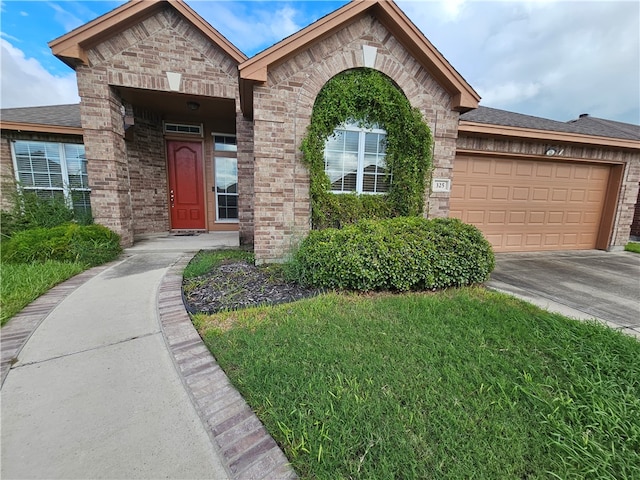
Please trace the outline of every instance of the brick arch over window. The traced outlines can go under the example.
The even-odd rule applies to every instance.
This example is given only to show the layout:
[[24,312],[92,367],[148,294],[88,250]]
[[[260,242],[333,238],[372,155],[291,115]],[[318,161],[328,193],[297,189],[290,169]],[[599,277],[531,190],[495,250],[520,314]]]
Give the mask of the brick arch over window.
[[[393,56],[382,53],[383,59],[377,63],[374,69],[382,73],[405,95],[412,105],[421,111],[433,132],[435,132],[435,115],[438,110],[442,113],[450,110],[451,100],[446,91],[436,85],[425,70],[416,76]],[[310,120],[316,97],[327,82],[337,75],[345,71],[364,67],[353,63],[354,53],[350,51],[339,52],[328,60],[320,64],[311,72],[307,73],[307,81],[303,82],[299,90],[295,107],[296,129],[296,143],[299,144],[304,135]],[[428,80],[424,83],[419,83],[421,78]],[[457,112],[451,112],[457,120]]]

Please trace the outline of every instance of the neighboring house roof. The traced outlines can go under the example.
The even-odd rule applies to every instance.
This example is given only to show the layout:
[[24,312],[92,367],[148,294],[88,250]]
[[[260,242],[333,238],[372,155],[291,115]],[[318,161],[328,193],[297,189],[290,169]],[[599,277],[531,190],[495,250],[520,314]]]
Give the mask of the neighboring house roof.
[[269,67],[276,65],[343,27],[362,15],[372,13],[395,37],[434,77],[453,97],[452,105],[455,110],[464,111],[478,107],[480,97],[475,91],[392,0],[355,0],[288,37],[240,64],[240,86],[241,106],[245,116],[251,116],[253,106],[251,93],[254,83],[266,83]]
[[587,114],[582,114],[578,119],[569,121],[569,123],[579,128],[582,132],[595,135],[618,138],[626,138],[640,140],[640,125],[635,125],[593,117]]
[[596,118],[585,114],[581,115],[578,119],[567,122],[556,121],[544,118],[521,114],[493,108],[480,106],[476,109],[460,115],[460,120],[464,121],[524,128],[591,135],[634,140],[640,140],[640,125],[629,124]]
[[65,105],[58,105],[16,108],[6,108],[0,110],[0,128],[4,130],[57,133],[82,135],[83,131],[81,125],[80,108],[80,104],[67,104]]
[[474,110],[460,115],[459,131],[463,132],[546,140],[550,141],[608,145],[629,148],[640,148],[640,126],[600,119],[583,114],[579,119],[567,122],[563,122],[527,115],[481,106]]
[[48,43],[54,55],[74,69],[80,64],[88,64],[86,50],[115,34],[154,14],[168,5],[176,10],[204,35],[217,45],[238,63],[247,59],[246,55],[242,52],[193,10],[181,0],[131,0],[123,5],[72,31]]

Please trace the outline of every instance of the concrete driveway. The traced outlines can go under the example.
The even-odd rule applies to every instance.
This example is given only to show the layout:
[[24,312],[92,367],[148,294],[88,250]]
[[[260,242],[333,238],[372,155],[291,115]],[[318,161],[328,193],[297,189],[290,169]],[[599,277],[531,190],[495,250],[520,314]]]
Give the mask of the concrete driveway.
[[562,252],[508,253],[496,254],[496,267],[486,286],[517,296],[549,310],[558,312],[574,318],[585,319],[597,319],[615,328],[640,338],[640,255],[628,252],[608,252],[592,250],[588,251]]

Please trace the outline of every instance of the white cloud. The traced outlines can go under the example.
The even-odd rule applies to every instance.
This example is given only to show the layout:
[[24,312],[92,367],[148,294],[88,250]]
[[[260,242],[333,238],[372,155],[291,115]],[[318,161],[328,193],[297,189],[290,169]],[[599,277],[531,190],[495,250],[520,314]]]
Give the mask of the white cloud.
[[8,34],[5,32],[0,32],[0,37],[11,40],[11,41],[16,42],[21,42],[21,40],[13,36]]
[[62,76],[55,76],[50,73],[36,60],[32,58],[26,58],[23,52],[4,39],[0,37],[2,79],[0,85],[0,107],[5,108],[59,104],[74,103],[79,102],[75,73]]
[[302,11],[287,5],[274,9],[270,3],[247,2],[198,2],[193,4],[198,13],[216,28],[241,50],[249,55],[257,51],[267,47],[303,28],[307,23],[300,23],[296,20],[302,17]]
[[70,31],[84,24],[85,22],[73,13],[65,9],[57,3],[49,2],[48,4],[55,12],[54,16],[54,20],[60,24],[64,27],[65,31]]
[[540,83],[531,82],[525,83],[507,82],[502,84],[485,87],[479,86],[477,89],[484,101],[482,102],[497,108],[503,108],[515,102],[530,99],[539,94],[542,88]]
[[453,16],[448,16],[439,2],[400,1],[400,6],[448,60],[483,97],[481,104],[527,114],[567,121],[581,113],[640,124],[640,3],[633,1],[547,1],[482,2],[470,1],[462,3]]

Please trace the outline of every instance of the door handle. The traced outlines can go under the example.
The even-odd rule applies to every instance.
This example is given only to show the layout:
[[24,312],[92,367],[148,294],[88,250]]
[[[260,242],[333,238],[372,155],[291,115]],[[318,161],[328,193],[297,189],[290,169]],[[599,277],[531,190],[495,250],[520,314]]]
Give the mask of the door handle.
[[175,199],[174,190],[170,190],[170,199],[171,207],[174,208],[174,203]]

